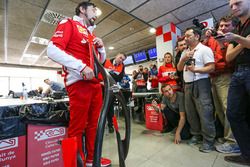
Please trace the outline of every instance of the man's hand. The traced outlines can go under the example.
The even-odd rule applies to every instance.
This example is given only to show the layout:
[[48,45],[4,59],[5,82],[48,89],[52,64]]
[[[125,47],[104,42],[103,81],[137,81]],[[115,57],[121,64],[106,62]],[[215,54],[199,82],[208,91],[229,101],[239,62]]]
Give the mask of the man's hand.
[[206,30],[205,34],[206,38],[210,38],[212,34],[212,32],[211,28],[210,28]]
[[227,41],[234,41],[238,39],[239,37],[239,35],[229,32],[230,33],[226,33],[224,34],[225,38],[223,38]]
[[151,103],[153,107],[157,107],[158,109],[158,102],[157,104],[156,100],[152,100],[152,103]]
[[160,112],[160,110],[158,106],[158,102],[157,104],[156,100],[152,100],[151,104],[153,108],[154,108],[156,112]]
[[191,50],[193,51],[186,51],[185,55],[183,56],[182,61],[184,61],[184,62],[188,60],[188,59],[193,57],[194,53],[196,50]]
[[191,65],[186,67],[187,69],[188,70],[194,73],[196,72],[194,64]]
[[103,40],[97,37],[93,40],[93,41],[95,45],[99,48],[103,47],[104,45],[103,41],[101,41]]
[[175,135],[174,143],[176,144],[180,144],[181,140],[181,138],[180,134],[176,132]]
[[90,80],[94,78],[95,75],[93,71],[90,67],[86,66],[82,72],[81,73],[82,77],[86,80]]

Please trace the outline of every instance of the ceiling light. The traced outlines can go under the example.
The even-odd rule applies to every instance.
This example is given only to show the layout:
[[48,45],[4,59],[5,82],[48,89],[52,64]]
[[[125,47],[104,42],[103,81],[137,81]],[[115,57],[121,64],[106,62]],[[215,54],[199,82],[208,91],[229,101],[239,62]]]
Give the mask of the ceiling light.
[[24,54],[23,57],[26,58],[33,58],[31,59],[35,58],[34,59],[39,57],[39,55],[28,54]]
[[96,12],[98,18],[102,13],[102,11],[98,8],[96,6]]
[[32,37],[31,42],[34,43],[44,45],[48,45],[49,41],[48,39],[37,37]]
[[115,48],[112,46],[111,46],[107,49],[112,50]]
[[40,19],[44,22],[55,25],[58,25],[59,22],[65,18],[67,18],[67,16],[61,14],[50,10],[46,9],[45,14],[44,12],[42,19]]
[[149,32],[153,34],[157,31],[156,30],[155,28],[150,28]]

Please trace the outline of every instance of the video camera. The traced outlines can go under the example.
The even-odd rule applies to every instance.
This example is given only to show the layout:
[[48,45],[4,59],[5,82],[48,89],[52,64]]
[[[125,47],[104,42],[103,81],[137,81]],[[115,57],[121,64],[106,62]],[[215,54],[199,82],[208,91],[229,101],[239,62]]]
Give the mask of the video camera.
[[185,65],[189,66],[193,64],[194,66],[195,64],[195,59],[193,58],[189,58],[185,63]]
[[[195,20],[194,18],[192,22],[193,24],[194,25],[201,30],[205,29],[207,27],[205,25],[199,22],[199,19],[195,18]],[[219,34],[215,31],[216,30],[210,29],[211,33],[211,36],[215,37],[216,36]]]

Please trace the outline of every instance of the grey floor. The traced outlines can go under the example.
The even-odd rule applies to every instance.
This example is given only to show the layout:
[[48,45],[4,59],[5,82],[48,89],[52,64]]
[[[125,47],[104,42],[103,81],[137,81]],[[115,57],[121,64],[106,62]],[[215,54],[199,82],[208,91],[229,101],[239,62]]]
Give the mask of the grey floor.
[[[126,167],[244,167],[246,166],[237,165],[230,163],[224,161],[225,154],[223,154],[213,151],[210,153],[201,153],[198,149],[199,145],[193,146],[188,145],[185,141],[178,145],[174,144],[173,141],[174,136],[170,133],[164,134],[159,133],[161,132],[147,130],[144,125],[132,123],[132,130],[130,147],[128,156],[126,160]],[[105,137],[103,147],[103,157],[109,157],[112,161],[112,167],[119,167],[118,156],[116,142],[115,134],[110,134],[105,131]],[[124,136],[124,134],[121,135]]]

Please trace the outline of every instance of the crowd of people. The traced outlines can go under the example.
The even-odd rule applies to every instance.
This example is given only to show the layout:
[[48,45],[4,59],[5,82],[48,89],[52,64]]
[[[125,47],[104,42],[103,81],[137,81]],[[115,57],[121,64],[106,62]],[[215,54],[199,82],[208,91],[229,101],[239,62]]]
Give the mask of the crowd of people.
[[[241,0],[230,0],[230,6],[234,15],[222,17],[215,28],[202,29],[201,27],[193,27],[187,28],[183,37],[178,39],[176,47],[175,61],[173,61],[173,55],[168,52],[164,54],[164,60],[163,65],[159,67],[157,74],[152,77],[162,84],[161,90],[163,95],[160,109],[164,114],[168,123],[165,132],[175,129],[175,143],[180,143],[180,140],[186,139],[190,137],[189,144],[196,144],[201,143],[199,150],[206,153],[211,152],[215,148],[218,152],[225,153],[241,153],[241,155],[224,157],[226,161],[250,165],[250,151],[249,147],[250,127],[248,104],[249,98],[248,74],[250,69],[249,53],[250,43],[249,25],[250,9],[249,1]],[[135,92],[145,92],[147,80],[150,75],[139,65],[139,70],[133,72],[133,88]],[[219,138],[215,121],[217,117],[224,129],[224,134]],[[157,102],[153,100],[152,104],[157,110]],[[220,144],[215,145],[216,141]],[[191,133],[189,134],[186,129]]]

